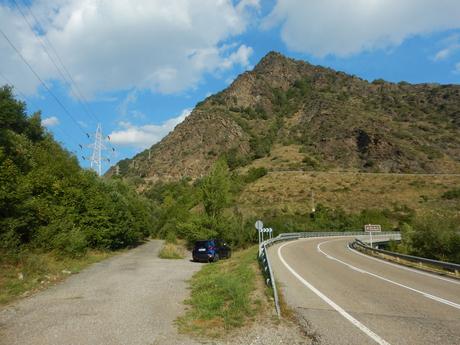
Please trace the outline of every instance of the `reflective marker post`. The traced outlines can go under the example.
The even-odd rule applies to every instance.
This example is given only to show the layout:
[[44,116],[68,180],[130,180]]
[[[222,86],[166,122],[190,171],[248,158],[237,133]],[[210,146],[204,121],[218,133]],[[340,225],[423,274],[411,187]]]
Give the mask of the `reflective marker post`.
[[257,220],[255,224],[255,228],[256,228],[258,232],[258,236],[259,246],[259,248],[262,241],[263,243],[263,235],[261,235],[261,231],[263,228],[263,222],[261,220]]

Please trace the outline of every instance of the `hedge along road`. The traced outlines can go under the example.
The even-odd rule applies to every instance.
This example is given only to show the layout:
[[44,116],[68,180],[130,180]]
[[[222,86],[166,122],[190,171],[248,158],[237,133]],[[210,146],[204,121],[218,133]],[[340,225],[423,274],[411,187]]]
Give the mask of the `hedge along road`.
[[86,344],[111,345],[194,344],[190,340],[178,335],[173,321],[184,310],[183,301],[188,295],[186,281],[203,265],[191,262],[187,259],[179,260],[162,260],[157,257],[163,241],[154,240],[127,252],[95,264],[80,273],[70,277],[64,282],[38,294],[0,309],[0,345],[7,345],[49,345],[53,344],[72,345]]
[[293,307],[304,318],[309,321],[312,328],[318,335],[322,344],[460,344],[460,281],[440,277],[393,265],[356,253],[347,247],[352,237],[336,239],[325,238],[300,240],[278,244],[268,250],[277,281],[279,281],[288,304]]

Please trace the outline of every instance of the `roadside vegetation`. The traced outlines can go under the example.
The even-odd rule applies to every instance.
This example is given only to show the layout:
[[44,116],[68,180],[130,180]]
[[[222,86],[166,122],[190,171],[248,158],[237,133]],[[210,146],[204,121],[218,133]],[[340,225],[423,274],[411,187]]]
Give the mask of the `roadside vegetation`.
[[170,240],[166,239],[164,243],[162,248],[159,253],[159,257],[163,259],[182,259],[186,257],[187,255],[187,251],[185,246],[185,242],[182,240],[175,240],[177,239]]
[[237,208],[235,198],[239,193],[243,185],[258,178],[266,173],[263,169],[255,169],[243,175],[233,174],[229,170],[226,160],[223,158],[217,161],[209,175],[193,182],[187,179],[176,182],[163,183],[159,182],[144,191],[143,195],[153,201],[154,236],[170,240],[177,238],[185,240],[189,248],[197,239],[220,238],[224,240],[234,248],[243,248],[252,244],[257,237],[252,225],[254,218],[244,218]]
[[180,317],[177,321],[181,332],[192,334],[199,337],[216,337],[237,327],[247,325],[264,306],[266,300],[263,283],[257,284],[260,277],[257,273],[258,268],[257,257],[257,246],[253,246],[247,249],[236,252],[230,259],[207,265],[193,276],[190,282],[191,296],[186,302],[189,307],[184,316]]
[[432,212],[423,215],[418,218],[411,224],[404,224],[401,229],[402,239],[401,243],[393,245],[391,249],[407,254],[460,264],[460,234],[459,230],[460,216],[454,216]]
[[26,250],[21,252],[13,253],[12,252],[0,254],[2,258],[0,262],[0,305],[8,303],[20,297],[24,297],[61,281],[70,275],[77,273],[87,266],[110,257],[114,252],[95,250],[89,250],[83,257],[73,257],[57,255],[51,252],[33,251]]

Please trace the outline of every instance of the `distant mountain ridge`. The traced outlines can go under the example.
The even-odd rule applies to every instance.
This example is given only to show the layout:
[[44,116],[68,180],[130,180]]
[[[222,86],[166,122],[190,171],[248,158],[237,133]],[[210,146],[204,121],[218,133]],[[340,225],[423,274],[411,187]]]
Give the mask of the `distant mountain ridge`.
[[[435,173],[460,173],[460,85],[390,83],[380,79],[372,82],[327,68],[288,58],[276,52],[269,52],[251,71],[243,73],[225,90],[207,98],[198,104],[189,116],[161,141],[148,150],[118,163],[120,174],[124,176],[138,176],[151,180],[175,180],[185,176],[196,178],[206,173],[215,160],[222,155],[226,156],[230,166],[234,168],[248,164],[256,159],[270,156],[273,146],[294,146],[298,153],[288,164],[294,170],[306,170]],[[107,175],[115,173],[113,166]]]

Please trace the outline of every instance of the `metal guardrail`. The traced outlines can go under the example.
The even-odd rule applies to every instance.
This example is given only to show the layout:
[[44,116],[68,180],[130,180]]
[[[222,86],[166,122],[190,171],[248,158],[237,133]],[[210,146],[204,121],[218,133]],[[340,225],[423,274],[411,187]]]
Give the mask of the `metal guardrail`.
[[436,268],[442,269],[453,273],[457,276],[459,276],[460,270],[460,265],[458,264],[446,262],[414,256],[403,254],[381,249],[373,248],[358,239],[356,239],[349,245],[354,249],[361,251],[368,251],[376,253],[380,253],[389,256],[402,259],[420,264],[427,264]]
[[[362,231],[351,231],[339,232],[307,232],[287,233],[283,233],[277,236],[285,237],[294,236],[299,236],[300,238],[321,237],[333,237],[354,236],[358,236],[364,238],[369,237],[369,234]],[[383,231],[372,235],[376,238],[383,237],[393,236],[397,237],[400,236],[400,232],[390,231]]]
[[[309,232],[287,233],[282,233],[275,237],[262,242],[259,247],[259,251],[258,255],[260,264],[264,275],[266,284],[272,287],[274,298],[276,312],[279,318],[280,316],[280,310],[278,294],[275,280],[273,272],[267,253],[267,248],[275,243],[282,241],[296,240],[300,238],[327,237],[359,236],[368,236],[362,231],[358,232]],[[381,236],[390,236],[396,234],[393,232],[382,232]]]
[[259,259],[266,282],[267,285],[272,287],[273,291],[275,307],[278,318],[281,316],[280,311],[279,300],[275,281],[273,271],[270,264],[269,258],[267,254],[266,248],[266,244],[262,242],[261,248],[259,248]]

